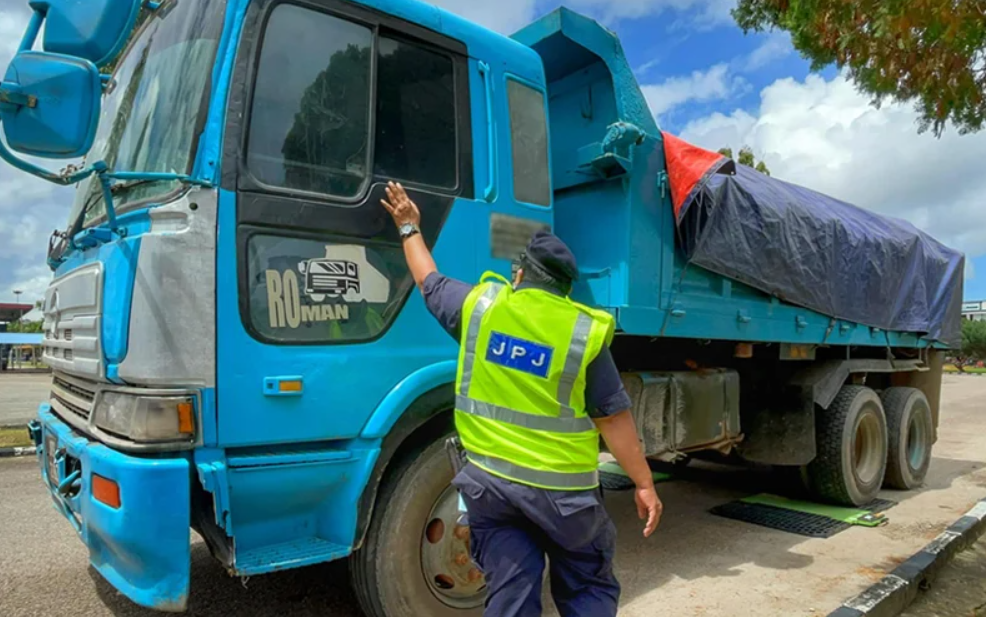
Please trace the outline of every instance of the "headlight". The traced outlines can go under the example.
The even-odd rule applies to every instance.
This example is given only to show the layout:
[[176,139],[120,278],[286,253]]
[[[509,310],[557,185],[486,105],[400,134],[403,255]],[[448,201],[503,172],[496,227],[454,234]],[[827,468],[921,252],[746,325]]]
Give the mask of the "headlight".
[[192,399],[188,397],[166,397],[142,396],[104,391],[95,410],[93,420],[96,426],[108,432],[139,442],[188,441],[194,437],[195,431]]

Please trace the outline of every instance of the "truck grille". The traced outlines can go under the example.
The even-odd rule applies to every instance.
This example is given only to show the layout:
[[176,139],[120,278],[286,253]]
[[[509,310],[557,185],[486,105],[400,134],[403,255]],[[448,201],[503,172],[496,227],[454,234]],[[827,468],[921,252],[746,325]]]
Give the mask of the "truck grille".
[[87,421],[91,414],[95,396],[95,391],[93,387],[80,380],[72,379],[56,374],[53,378],[51,394],[51,406],[62,415],[73,414]]
[[47,291],[43,306],[44,314],[44,362],[57,371],[92,379],[102,379],[103,367],[101,341],[101,328],[103,265],[97,261],[81,267],[53,281]]

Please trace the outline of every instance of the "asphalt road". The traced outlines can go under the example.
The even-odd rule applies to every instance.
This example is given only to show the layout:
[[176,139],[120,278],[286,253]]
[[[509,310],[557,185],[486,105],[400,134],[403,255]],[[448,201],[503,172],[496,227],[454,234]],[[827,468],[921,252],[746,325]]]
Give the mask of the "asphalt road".
[[[609,494],[606,503],[620,531],[616,568],[624,588],[620,615],[635,617],[663,615],[820,617],[873,583],[936,536],[986,494],[986,436],[983,403],[986,398],[986,378],[950,376],[946,378],[941,430],[927,484],[921,491],[883,493],[901,504],[889,511],[890,525],[874,529],[852,528],[826,540],[805,538],[709,515],[710,507],[763,490],[770,479],[762,473],[700,464],[685,471],[685,477],[659,487],[667,510],[656,536],[643,542],[629,493]],[[3,617],[85,615],[157,615],[132,605],[87,566],[87,553],[66,521],[52,509],[33,460],[9,459],[0,461],[0,613]],[[315,616],[357,617],[358,610],[349,588],[345,564],[334,564],[256,577],[244,583],[230,577],[213,560],[203,544],[195,538],[192,548],[191,616]],[[972,614],[943,612],[943,600],[928,596],[929,611],[914,616]]]
[[22,373],[6,371],[0,373],[0,426],[25,424],[36,416],[38,405],[42,402],[47,400],[50,392],[51,375],[46,373]]

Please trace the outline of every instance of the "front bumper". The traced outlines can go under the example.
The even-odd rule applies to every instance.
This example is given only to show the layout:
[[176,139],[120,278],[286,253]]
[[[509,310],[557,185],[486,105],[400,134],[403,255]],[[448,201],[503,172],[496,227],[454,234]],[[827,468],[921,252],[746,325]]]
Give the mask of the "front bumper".
[[[53,414],[48,404],[42,404],[31,427],[43,478],[51,494],[55,508],[67,518],[89,550],[91,564],[118,590],[137,604],[163,611],[182,611],[186,609],[190,570],[190,463],[184,456],[170,458],[164,455],[141,457],[124,454],[82,436]],[[93,473],[115,482],[119,486],[120,508],[111,507],[95,499],[91,491]]]

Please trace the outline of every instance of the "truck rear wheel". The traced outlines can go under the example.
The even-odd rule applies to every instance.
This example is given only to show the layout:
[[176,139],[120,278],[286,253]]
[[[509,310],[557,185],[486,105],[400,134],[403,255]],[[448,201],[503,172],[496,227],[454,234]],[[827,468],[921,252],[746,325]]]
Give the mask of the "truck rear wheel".
[[817,413],[816,426],[817,457],[808,466],[809,481],[813,494],[826,501],[842,505],[861,506],[871,502],[876,496],[883,482],[887,463],[888,439],[886,419],[880,397],[871,389],[863,386],[847,385],[842,388],[829,408]]
[[469,557],[469,528],[458,525],[458,496],[451,484],[453,473],[445,452],[443,437],[405,456],[388,475],[377,499],[372,520],[363,547],[351,557],[352,584],[364,612],[370,617],[473,617],[482,615],[486,592],[484,579]]
[[923,392],[915,388],[903,387],[892,387],[884,391],[881,396],[886,414],[889,436],[888,456],[885,485],[890,488],[909,490],[919,487],[923,482],[930,465],[933,437],[932,420],[930,406]]

